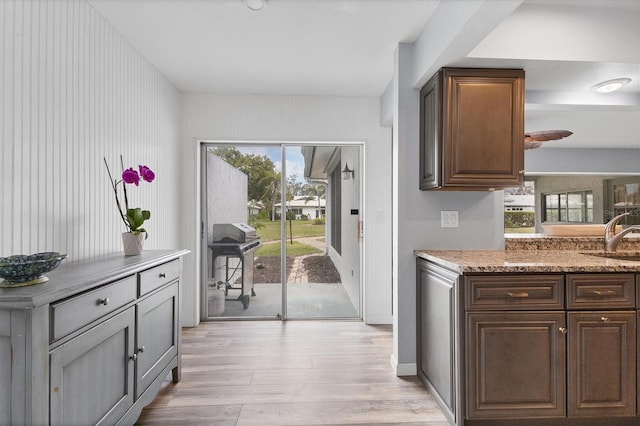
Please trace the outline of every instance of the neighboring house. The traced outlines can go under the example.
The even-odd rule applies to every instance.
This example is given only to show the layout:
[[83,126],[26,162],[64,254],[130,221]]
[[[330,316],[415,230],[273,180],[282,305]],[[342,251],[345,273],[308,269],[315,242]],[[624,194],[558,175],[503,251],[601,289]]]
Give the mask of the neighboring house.
[[504,194],[504,212],[515,211],[526,211],[535,212],[535,197],[533,194],[521,195],[516,195]]
[[263,203],[259,201],[251,200],[247,203],[247,206],[249,214],[250,215],[256,215],[260,213],[265,207]]
[[[325,211],[326,203],[325,199],[320,198],[319,202],[317,196],[295,196],[294,199],[286,202],[286,206],[289,211],[294,214],[296,219],[300,219],[303,215],[310,219],[322,218],[326,215]],[[276,214],[280,214],[281,210],[281,203],[275,203]]]

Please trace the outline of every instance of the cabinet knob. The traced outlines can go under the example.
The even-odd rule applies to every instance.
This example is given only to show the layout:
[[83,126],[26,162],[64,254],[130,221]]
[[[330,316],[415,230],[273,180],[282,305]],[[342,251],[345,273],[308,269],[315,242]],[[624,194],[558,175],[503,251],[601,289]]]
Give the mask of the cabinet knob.
[[108,297],[104,297],[106,298],[100,299],[98,301],[98,305],[105,305],[105,306],[109,304],[110,300]]
[[159,273],[159,277],[162,278],[166,278],[166,274],[164,273]]
[[142,346],[138,348],[138,352],[140,353],[143,353],[145,349],[145,348],[146,347]]
[[525,170],[520,170],[518,173],[518,174],[523,175],[525,174]]
[[600,320],[603,322],[609,322],[609,318],[604,316],[602,316]]
[[136,361],[137,359],[137,353],[136,355],[135,353],[131,355],[129,359],[132,361]]
[[565,334],[567,333],[567,328],[563,327],[561,327],[558,329],[560,333]]

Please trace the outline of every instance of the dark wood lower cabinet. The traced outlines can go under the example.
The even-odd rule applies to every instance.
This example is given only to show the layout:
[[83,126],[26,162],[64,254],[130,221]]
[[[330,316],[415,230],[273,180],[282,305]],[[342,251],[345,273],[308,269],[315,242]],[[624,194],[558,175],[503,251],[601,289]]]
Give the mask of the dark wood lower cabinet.
[[467,313],[467,339],[468,344],[467,373],[467,418],[483,419],[537,417],[557,417],[565,415],[565,335],[561,332],[565,327],[565,314],[561,312],[508,313]]
[[634,416],[636,411],[636,312],[599,311],[601,312],[568,312],[568,331],[568,416],[573,417],[599,416],[605,413],[610,416]]
[[[417,320],[418,375],[432,393],[453,426],[640,426],[639,341],[637,324],[640,319],[640,295],[636,290],[640,280],[632,274],[490,274],[470,275],[460,274],[420,258],[417,262],[418,295]],[[614,286],[621,291],[599,291]],[[623,304],[619,301],[618,293],[625,295]],[[607,298],[613,299],[609,308]]]

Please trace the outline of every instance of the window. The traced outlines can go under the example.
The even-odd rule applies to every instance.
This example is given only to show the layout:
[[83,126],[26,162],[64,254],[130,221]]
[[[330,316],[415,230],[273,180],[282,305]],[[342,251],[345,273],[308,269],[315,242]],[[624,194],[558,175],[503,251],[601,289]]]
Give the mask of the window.
[[624,213],[629,213],[629,216],[623,218],[620,223],[626,225],[636,225],[640,224],[640,180],[636,177],[630,178],[623,178],[608,181],[609,201],[608,205],[610,206],[606,220],[609,220],[615,216]]
[[542,222],[560,222],[589,223],[593,223],[593,195],[592,191],[576,191],[572,192],[567,192],[542,194]]

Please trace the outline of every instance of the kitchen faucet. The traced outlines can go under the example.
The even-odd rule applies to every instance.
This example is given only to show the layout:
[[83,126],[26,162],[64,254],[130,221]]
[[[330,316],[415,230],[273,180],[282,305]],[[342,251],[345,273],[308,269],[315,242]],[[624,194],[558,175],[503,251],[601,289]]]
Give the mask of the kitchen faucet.
[[604,248],[605,252],[611,252],[615,251],[620,241],[627,233],[636,232],[640,232],[640,226],[636,225],[631,226],[621,230],[621,231],[616,234],[615,229],[619,221],[625,216],[629,215],[628,212],[616,216],[609,221],[606,225],[605,229]]

